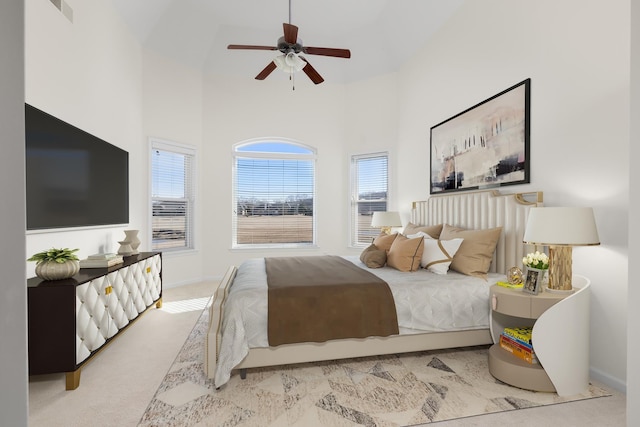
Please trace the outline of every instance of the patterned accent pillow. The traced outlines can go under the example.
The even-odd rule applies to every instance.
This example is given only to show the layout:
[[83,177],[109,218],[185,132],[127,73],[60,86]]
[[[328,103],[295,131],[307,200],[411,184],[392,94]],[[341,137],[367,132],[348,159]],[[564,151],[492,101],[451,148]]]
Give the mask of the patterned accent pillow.
[[448,240],[440,240],[424,237],[424,249],[421,264],[423,267],[436,274],[445,275],[447,273],[455,255],[465,239],[459,238]]
[[424,246],[422,237],[410,239],[403,235],[398,235],[395,239],[387,255],[387,265],[398,270],[406,272],[412,272],[419,269]]
[[379,268],[383,267],[386,263],[387,258],[387,254],[385,250],[377,248],[374,243],[370,245],[370,246],[364,249],[360,256],[360,260],[369,268]]

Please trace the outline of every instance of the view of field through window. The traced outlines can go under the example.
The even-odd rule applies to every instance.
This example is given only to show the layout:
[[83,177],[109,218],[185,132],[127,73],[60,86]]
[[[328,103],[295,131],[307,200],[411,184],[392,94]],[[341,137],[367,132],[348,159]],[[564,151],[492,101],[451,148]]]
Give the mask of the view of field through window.
[[286,244],[314,244],[314,203],[315,153],[310,149],[296,144],[276,141],[254,143],[237,147],[235,159],[235,237],[237,245]]

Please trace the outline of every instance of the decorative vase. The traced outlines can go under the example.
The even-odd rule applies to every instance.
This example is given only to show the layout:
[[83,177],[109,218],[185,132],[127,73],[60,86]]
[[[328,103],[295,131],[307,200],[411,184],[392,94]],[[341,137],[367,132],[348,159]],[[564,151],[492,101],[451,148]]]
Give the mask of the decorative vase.
[[59,263],[55,261],[43,261],[38,263],[35,268],[35,275],[44,280],[60,280],[69,278],[78,273],[80,269],[79,261],[75,260],[69,260],[62,263]]
[[124,256],[129,256],[133,254],[133,250],[130,243],[128,241],[124,240],[123,241],[119,241],[120,247],[118,251],[118,254]]
[[129,243],[131,247],[132,251],[131,254],[137,254],[139,253],[138,248],[141,242],[139,238],[138,237],[139,230],[131,229],[133,230],[124,230],[126,236],[124,241]]

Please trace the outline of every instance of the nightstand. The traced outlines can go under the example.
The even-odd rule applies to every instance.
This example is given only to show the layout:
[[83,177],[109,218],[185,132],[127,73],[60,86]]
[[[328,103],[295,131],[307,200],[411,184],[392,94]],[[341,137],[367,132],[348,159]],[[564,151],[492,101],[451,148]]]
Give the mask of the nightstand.
[[[589,291],[590,281],[584,277],[573,275],[574,292],[570,294],[559,294],[546,291],[536,295],[527,294],[519,290],[508,289],[495,285],[491,287],[491,314],[490,329],[494,344],[489,350],[489,370],[494,377],[508,384],[525,389],[548,392],[557,392],[561,397],[582,393],[587,389],[589,382]],[[505,327],[520,327],[533,325],[532,342],[539,364],[531,364],[521,360],[500,347],[498,338]]]

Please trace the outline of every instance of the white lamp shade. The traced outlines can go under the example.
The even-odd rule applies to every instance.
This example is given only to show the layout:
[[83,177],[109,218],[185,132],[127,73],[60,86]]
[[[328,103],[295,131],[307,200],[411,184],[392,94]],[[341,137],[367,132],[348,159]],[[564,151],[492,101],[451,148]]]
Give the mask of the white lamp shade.
[[374,212],[372,219],[371,226],[375,228],[384,227],[398,227],[402,226],[401,218],[398,212],[388,212]]
[[274,62],[278,68],[287,73],[294,73],[300,71],[308,64],[293,52],[289,52],[289,53],[277,56],[274,60]]
[[539,245],[571,246],[590,245],[599,245],[600,243],[592,208],[586,207],[539,207],[530,209],[523,240],[525,243]]

